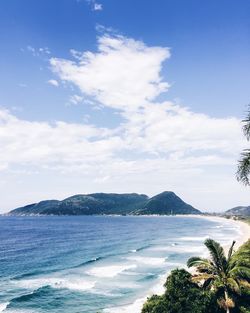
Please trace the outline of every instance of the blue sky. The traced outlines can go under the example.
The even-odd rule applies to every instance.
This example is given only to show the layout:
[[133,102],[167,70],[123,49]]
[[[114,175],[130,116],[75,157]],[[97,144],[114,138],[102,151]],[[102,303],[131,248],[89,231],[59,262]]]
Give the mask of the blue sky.
[[32,1],[2,0],[0,6],[0,81],[1,85],[0,94],[0,140],[1,150],[5,152],[0,161],[0,187],[3,191],[2,211],[24,204],[48,198],[62,198],[72,194],[100,191],[113,192],[139,192],[152,194],[166,190],[172,190],[200,209],[219,210],[238,205],[249,204],[248,190],[235,181],[236,162],[240,151],[246,144],[241,134],[240,123],[249,102],[250,34],[249,20],[250,4],[247,0],[234,1],[162,0],[153,1],[75,0]]

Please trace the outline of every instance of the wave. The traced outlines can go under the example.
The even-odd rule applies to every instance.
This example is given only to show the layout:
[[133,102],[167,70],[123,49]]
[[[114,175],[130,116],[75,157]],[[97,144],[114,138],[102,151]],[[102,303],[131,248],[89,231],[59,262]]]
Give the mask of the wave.
[[148,281],[156,278],[157,276],[158,278],[158,274],[150,273],[148,274],[142,278],[137,281],[141,282]]
[[200,245],[201,246],[188,246],[178,245],[172,246],[172,245],[170,246],[162,246],[154,247],[150,250],[154,251],[163,252],[176,253],[180,254],[178,253],[197,253],[205,249],[204,247]]
[[199,236],[201,237],[197,236],[192,236],[194,237],[190,236],[187,236],[179,238],[179,240],[184,241],[200,241],[202,242],[209,238],[209,236]]
[[49,270],[45,271],[41,270],[42,271],[37,270],[35,271],[29,272],[14,276],[13,279],[14,280],[21,280],[21,279],[33,276],[42,275],[40,274],[45,274],[45,273],[47,274],[51,272],[53,272],[53,270]]
[[141,312],[141,310],[148,297],[153,295],[154,294],[163,294],[165,290],[164,286],[163,285],[165,281],[168,274],[168,273],[165,274],[160,276],[156,285],[152,287],[148,294],[143,297],[136,300],[132,303],[130,303],[126,305],[118,306],[114,307],[106,308],[102,311],[105,313],[129,313],[134,312],[132,313],[137,313]]
[[10,303],[8,302],[4,302],[6,303],[0,303],[0,312],[6,311],[5,310]]
[[70,281],[62,280],[56,283],[56,284],[51,287],[55,288],[64,289],[68,289],[78,291],[85,291],[93,289],[95,287],[96,281],[84,281],[81,279],[76,279],[72,281]]
[[42,287],[37,289],[29,293],[18,296],[12,299],[11,298],[11,303],[17,303],[15,302],[21,303],[19,302],[24,302],[28,301],[34,297],[36,297],[42,293],[45,293],[48,286],[44,286]]
[[132,249],[128,251],[131,253],[133,253],[138,252],[149,248],[153,245],[149,244],[147,245],[145,245],[136,249]]
[[112,265],[99,267],[95,267],[86,272],[86,274],[97,277],[104,278],[112,278],[123,272],[132,269],[134,269],[138,266],[131,264],[133,265]]
[[138,251],[136,252],[144,250],[151,247],[153,245],[147,244],[149,245],[145,245],[135,250]]
[[97,257],[92,259],[91,259],[87,261],[81,263],[70,268],[73,268],[71,269],[82,267],[86,265],[88,265],[92,263],[94,263],[101,260],[105,259],[107,257]]
[[5,312],[8,313],[37,313],[37,311],[33,310],[21,309],[15,308],[11,309],[11,308],[9,309],[8,307],[8,311]]
[[96,281],[87,281],[83,279],[75,278],[71,279],[59,278],[40,278],[42,279],[25,280],[21,281],[18,283],[19,287],[30,289],[35,289],[35,291],[48,286],[55,289],[68,289],[78,291],[86,291],[91,289],[95,287]]
[[131,313],[131,312],[135,313],[140,312],[142,307],[144,303],[147,299],[147,297],[146,297],[135,300],[132,304],[130,304],[122,306],[115,307],[109,308],[104,309],[103,312],[108,313]]
[[157,266],[165,264],[166,258],[147,257],[137,256],[129,257],[127,257],[128,260],[137,262],[138,263],[148,265]]
[[[55,270],[35,270],[37,271],[28,272],[23,274],[17,275],[14,277],[12,278],[15,280],[21,280],[21,279],[33,276],[37,276],[43,274],[47,274],[55,272]],[[74,269],[82,267],[98,261],[105,259],[107,257],[96,257],[76,265],[69,267],[65,267],[58,270],[56,271],[59,272],[64,271],[70,269]]]

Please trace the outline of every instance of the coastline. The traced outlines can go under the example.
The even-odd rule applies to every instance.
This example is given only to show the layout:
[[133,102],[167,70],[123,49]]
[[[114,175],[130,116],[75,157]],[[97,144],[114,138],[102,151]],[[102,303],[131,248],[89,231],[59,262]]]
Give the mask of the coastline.
[[[240,235],[239,238],[234,239],[236,240],[235,248],[237,249],[250,238],[250,226],[248,223],[241,220],[235,220],[231,218],[228,219],[224,217],[219,216],[215,216],[197,215],[187,215],[190,217],[195,218],[193,217],[208,219],[206,220],[217,221],[225,221],[225,220],[232,223],[233,224],[237,225],[240,231]],[[226,250],[230,247],[227,246],[223,246]]]
[[[138,299],[129,305],[113,308],[105,309],[104,312],[111,313],[129,313],[131,312],[136,313],[140,313],[142,309],[143,305],[147,300],[147,298],[154,294],[161,295],[165,292],[164,284],[170,272],[168,272],[160,277],[158,284],[152,287],[149,291],[148,295]],[[182,217],[199,218],[206,219],[212,221],[219,222],[223,222],[227,221],[237,226],[239,230],[239,237],[234,239],[236,240],[235,249],[237,249],[250,238],[250,225],[247,223],[239,220],[229,219],[222,217],[218,216],[194,215],[189,214],[187,215],[177,215],[174,217]],[[226,251],[230,248],[231,243],[223,246]],[[182,266],[188,270],[185,266]],[[192,269],[190,272],[192,273]]]

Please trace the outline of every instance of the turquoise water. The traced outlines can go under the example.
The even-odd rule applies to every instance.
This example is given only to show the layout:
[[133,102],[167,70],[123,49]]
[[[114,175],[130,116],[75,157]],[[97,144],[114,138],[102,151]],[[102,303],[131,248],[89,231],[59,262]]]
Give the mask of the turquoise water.
[[183,217],[103,217],[99,216],[55,217],[0,217],[0,312],[12,313],[29,313],[33,312],[68,313],[124,312],[137,313],[146,296],[151,293],[160,291],[167,273],[173,268],[183,266],[188,258],[193,255],[201,255],[205,253],[203,242],[207,236],[214,238],[223,244],[227,244],[241,236],[236,224],[226,220],[214,221],[199,218]]

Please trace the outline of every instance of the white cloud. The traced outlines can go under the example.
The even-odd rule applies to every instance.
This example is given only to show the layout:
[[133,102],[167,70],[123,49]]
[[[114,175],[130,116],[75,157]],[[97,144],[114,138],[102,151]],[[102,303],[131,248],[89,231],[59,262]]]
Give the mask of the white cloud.
[[[225,208],[230,199],[235,204],[238,199],[240,187],[234,179],[238,155],[245,145],[241,132],[240,120],[233,118],[215,118],[193,112],[186,108],[167,101],[159,102],[156,98],[170,86],[163,80],[161,73],[163,62],[170,57],[169,49],[162,47],[148,47],[142,42],[120,36],[104,35],[98,39],[98,52],[82,52],[71,50],[75,60],[52,58],[50,61],[52,69],[62,81],[66,81],[77,86],[82,93],[73,95],[70,100],[74,105],[80,102],[115,109],[115,113],[119,112],[122,121],[116,128],[101,128],[96,125],[69,123],[58,121],[53,124],[46,122],[33,122],[20,119],[8,112],[0,109],[0,149],[5,152],[0,154],[0,171],[5,172],[16,167],[57,172],[57,177],[67,174],[67,180],[84,181],[82,192],[96,191],[96,183],[104,191],[122,192],[127,191],[134,191],[152,194],[168,189],[179,193],[188,201],[202,209],[216,206],[216,201]],[[82,119],[87,123],[90,117],[86,114]],[[50,174],[50,180],[57,179]],[[221,194],[217,194],[218,184]],[[240,194],[246,198],[242,189]],[[199,199],[195,203],[193,199]]]
[[100,3],[96,2],[96,0],[85,0],[87,3],[88,4],[90,5],[93,11],[102,11],[103,9],[103,5]]
[[0,110],[0,150],[6,152],[0,156],[1,164],[8,165],[14,164],[25,165],[32,164],[37,166],[56,167],[65,170],[79,170],[82,166],[92,171],[92,167],[97,168],[111,168],[116,164],[122,164],[126,172],[131,170],[133,173],[161,169],[163,164],[181,169],[199,168],[203,166],[232,165],[235,161],[239,152],[243,146],[241,135],[240,122],[236,119],[212,119],[205,115],[196,114],[166,103],[164,108],[162,104],[149,112],[139,113],[123,124],[114,129],[100,128],[87,124],[73,124],[57,121],[54,125],[44,122],[31,122],[19,119],[6,111]]
[[[155,105],[149,109],[133,115],[121,125],[115,129],[99,128],[92,125],[67,123],[58,121],[53,124],[45,122],[32,122],[20,119],[6,111],[0,109],[0,149],[5,152],[0,154],[0,172],[11,172],[14,168],[35,170],[35,179],[38,180],[37,171],[50,171],[49,181],[54,181],[58,175],[66,175],[68,179],[83,180],[82,192],[95,192],[98,184],[100,190],[114,192],[134,191],[152,194],[167,189],[173,190],[195,205],[202,209],[216,206],[216,199],[222,208],[224,203],[229,203],[229,198],[236,204],[239,194],[234,193],[238,186],[234,178],[237,157],[244,144],[241,135],[240,121],[234,118],[224,119],[214,119],[202,114],[197,114],[169,103]],[[212,192],[217,193],[218,183],[224,199],[219,194],[213,199]],[[242,191],[241,199],[247,198]],[[24,176],[19,174],[20,180]]]
[[98,3],[94,3],[94,8],[93,6],[94,11],[99,11],[103,10],[103,8],[102,4]]
[[51,53],[48,47],[42,47],[37,50],[41,53],[48,54],[48,55],[51,54]]
[[[29,44],[26,48],[33,56],[37,57],[43,55],[50,55],[51,53],[48,47],[44,47],[36,48],[30,45]],[[24,50],[25,49],[21,49],[22,53]]]
[[76,105],[83,101],[84,98],[82,96],[76,95],[72,95],[70,98],[69,102],[72,104]]
[[163,81],[160,73],[163,61],[170,57],[169,49],[160,47],[148,47],[142,42],[120,36],[114,36],[104,35],[98,38],[98,50],[95,54],[89,51],[77,55],[78,60],[74,61],[64,59],[52,58],[50,61],[52,69],[61,79],[76,84],[84,94],[93,97],[104,105],[109,107],[126,111],[136,110],[154,99],[160,94],[168,89],[168,83]]
[[59,86],[59,82],[58,81],[54,79],[51,79],[47,81],[49,85],[50,84],[54,86],[57,87]]

